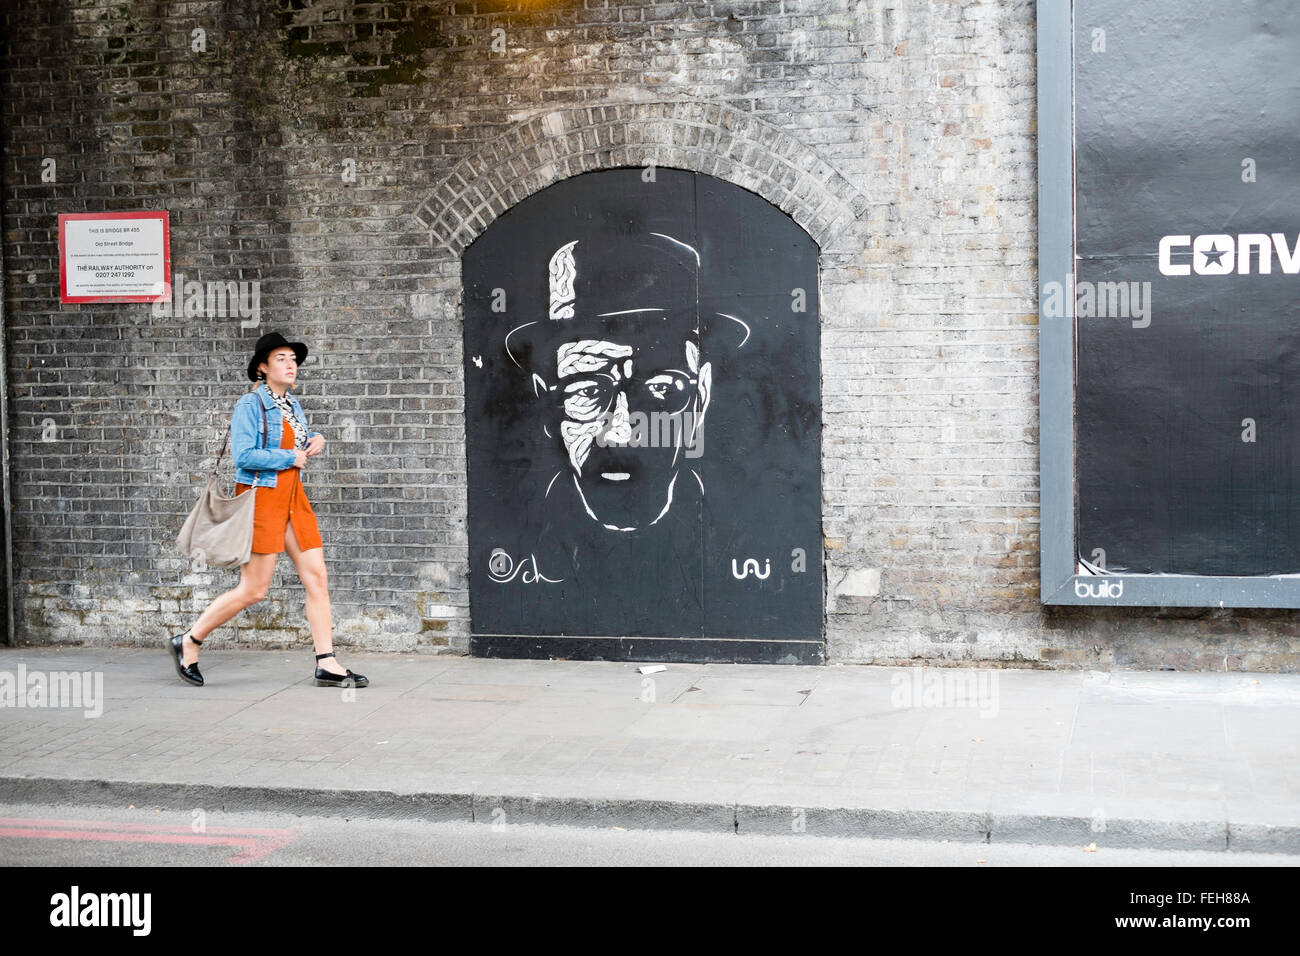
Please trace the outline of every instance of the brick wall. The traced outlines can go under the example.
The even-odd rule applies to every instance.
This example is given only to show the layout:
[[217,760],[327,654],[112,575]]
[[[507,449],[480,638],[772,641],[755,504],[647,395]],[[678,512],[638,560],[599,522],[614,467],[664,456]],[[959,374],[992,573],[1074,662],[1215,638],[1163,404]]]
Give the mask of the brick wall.
[[[501,211],[545,185],[586,170],[652,162],[716,175],[755,191],[791,214],[822,246],[823,481],[829,656],[836,661],[990,660],[1048,665],[1295,669],[1300,653],[1293,613],[1041,608],[1038,602],[1034,9],[1033,2],[560,2],[361,3],[253,0],[166,4],[97,1],[22,5],[3,14],[3,247],[17,638],[27,642],[158,643],[236,581],[238,572],[196,569],[170,548],[247,381],[242,368],[259,334],[279,328],[313,347],[298,394],[330,449],[305,480],[323,527],[338,639],[377,649],[464,651],[468,630],[458,253]],[[58,305],[56,212],[170,209],[173,270],[194,281],[257,281],[261,318],[154,315],[148,305]],[[219,638],[264,645],[308,644],[300,587],[286,557],[266,599],[218,631]]]

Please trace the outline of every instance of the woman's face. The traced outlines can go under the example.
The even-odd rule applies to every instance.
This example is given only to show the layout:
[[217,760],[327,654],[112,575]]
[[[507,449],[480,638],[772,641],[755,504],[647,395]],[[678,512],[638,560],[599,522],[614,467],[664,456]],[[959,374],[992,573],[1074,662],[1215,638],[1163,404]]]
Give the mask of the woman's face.
[[269,385],[289,386],[296,382],[297,363],[295,354],[293,349],[288,347],[280,347],[269,353],[266,360],[259,364],[259,370],[263,371]]

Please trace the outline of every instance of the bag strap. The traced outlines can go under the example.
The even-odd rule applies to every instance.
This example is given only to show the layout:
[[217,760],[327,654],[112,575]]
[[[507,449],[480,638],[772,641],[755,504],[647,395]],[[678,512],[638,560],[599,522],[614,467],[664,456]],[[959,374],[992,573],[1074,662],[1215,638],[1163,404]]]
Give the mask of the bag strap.
[[214,468],[212,473],[214,476],[218,474],[220,461],[224,454],[228,443],[230,432],[230,425],[228,425],[223,442],[222,448],[214,465]]

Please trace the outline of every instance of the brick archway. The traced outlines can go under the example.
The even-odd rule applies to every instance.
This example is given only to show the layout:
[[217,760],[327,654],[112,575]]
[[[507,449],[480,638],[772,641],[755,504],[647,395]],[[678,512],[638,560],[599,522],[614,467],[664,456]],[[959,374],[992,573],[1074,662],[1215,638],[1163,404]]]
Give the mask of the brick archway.
[[823,251],[833,250],[867,206],[867,199],[815,152],[778,127],[722,104],[685,100],[585,106],[551,111],[520,123],[458,163],[413,214],[430,231],[434,242],[456,257],[499,215],[525,198],[558,181],[593,170],[632,166],[673,167],[710,175],[748,189],[773,203],[803,227]]

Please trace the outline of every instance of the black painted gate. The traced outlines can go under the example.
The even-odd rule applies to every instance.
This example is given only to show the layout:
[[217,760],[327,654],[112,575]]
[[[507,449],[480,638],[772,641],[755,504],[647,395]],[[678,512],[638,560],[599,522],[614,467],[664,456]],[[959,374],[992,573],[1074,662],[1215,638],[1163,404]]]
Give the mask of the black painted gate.
[[797,224],[761,197],[718,179],[678,170],[637,168],[587,173],[548,187],[503,214],[467,250],[463,258],[472,654],[480,656],[703,661],[819,662],[823,659],[818,279],[818,247]]

